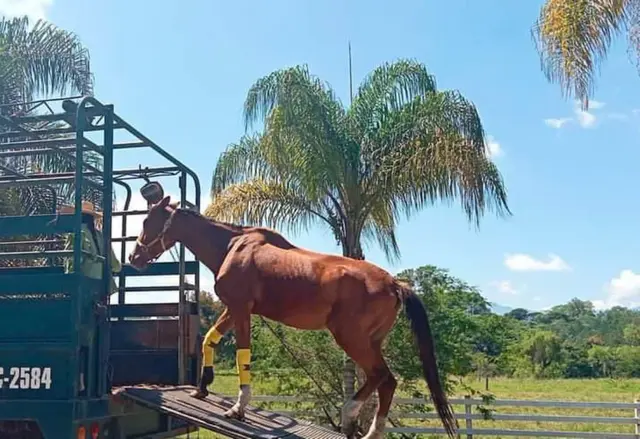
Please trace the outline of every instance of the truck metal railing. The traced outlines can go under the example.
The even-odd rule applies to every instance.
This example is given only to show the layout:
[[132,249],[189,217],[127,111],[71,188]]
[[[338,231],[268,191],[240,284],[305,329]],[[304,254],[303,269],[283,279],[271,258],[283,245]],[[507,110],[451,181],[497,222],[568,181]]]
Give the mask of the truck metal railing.
[[[125,305],[126,292],[159,291],[158,285],[127,286],[127,277],[137,274],[127,268],[126,243],[136,239],[127,227],[127,219],[134,216],[146,215],[146,210],[131,210],[132,189],[127,181],[172,176],[178,178],[181,204],[200,210],[201,188],[197,175],[180,161],[161,148],[115,113],[113,105],[105,104],[90,96],[40,100],[18,105],[0,105],[0,267],[59,266],[64,258],[73,258],[73,268],[81,267],[82,243],[82,201],[89,200],[102,210],[102,249],[107,253],[114,242],[122,246],[118,256],[124,268],[118,276],[118,305]],[[188,310],[186,299],[186,291],[193,291],[195,304],[199,299],[199,263],[188,264],[184,244],[178,246],[177,273],[170,270],[168,274],[178,275],[178,285],[163,287],[162,291],[169,289],[179,291],[178,316],[181,322],[181,335],[189,330],[182,318]],[[168,165],[133,169],[114,169],[114,153],[130,149],[145,148],[166,160]],[[25,197],[32,193],[44,201],[31,211],[12,211],[11,206],[2,204],[12,190]],[[102,287],[108,293],[111,283],[111,257],[102,257],[103,267]],[[114,184],[122,187],[127,193],[122,211],[114,211]],[[58,213],[60,203],[74,205],[73,215],[62,215]],[[66,250],[61,235],[73,235],[74,249]],[[116,132],[122,132],[132,137],[134,141],[114,142]],[[113,217],[122,217],[121,228],[118,232],[111,229]],[[179,358],[184,358],[184,341],[182,335],[179,339]],[[63,164],[54,172],[46,171],[55,160]],[[186,200],[190,182],[193,186],[194,202]],[[179,366],[181,383],[185,380],[185,364]],[[186,281],[187,274],[194,274],[194,282],[190,285]],[[97,134],[100,140],[88,139],[89,134]]]

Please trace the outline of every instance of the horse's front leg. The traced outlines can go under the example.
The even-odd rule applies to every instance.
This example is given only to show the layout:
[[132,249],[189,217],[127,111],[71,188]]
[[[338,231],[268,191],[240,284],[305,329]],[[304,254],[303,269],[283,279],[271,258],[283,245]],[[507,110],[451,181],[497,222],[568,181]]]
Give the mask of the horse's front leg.
[[214,371],[215,349],[224,335],[234,325],[228,308],[225,309],[211,329],[206,334],[202,343],[202,368],[197,390],[192,392],[190,396],[200,399],[204,398],[209,394],[207,387],[213,383],[215,374]]
[[251,398],[251,388],[250,384],[251,376],[250,372],[251,352],[251,328],[250,321],[251,315],[249,310],[231,310],[235,324],[236,336],[236,362],[239,380],[239,392],[238,399],[235,405],[225,413],[225,416],[240,420],[244,420],[246,407],[249,403]]

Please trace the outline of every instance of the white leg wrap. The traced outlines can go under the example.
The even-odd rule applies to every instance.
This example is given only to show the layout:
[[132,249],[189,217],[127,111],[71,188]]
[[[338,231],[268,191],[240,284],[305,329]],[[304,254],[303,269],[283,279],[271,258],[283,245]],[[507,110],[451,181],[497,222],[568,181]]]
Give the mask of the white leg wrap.
[[244,418],[244,411],[246,407],[249,403],[251,399],[251,385],[242,385],[241,384],[237,402],[225,413],[226,416],[231,417],[238,419]]
[[249,403],[251,399],[251,386],[247,384],[248,385],[241,385],[240,388],[238,396],[238,400],[236,404],[237,405],[242,409],[244,409]]
[[384,436],[385,427],[386,423],[386,417],[380,417],[376,416],[371,424],[369,431],[363,439],[382,439]]
[[342,421],[343,425],[347,425],[357,418],[357,417],[364,402],[350,399],[343,405],[342,412]]

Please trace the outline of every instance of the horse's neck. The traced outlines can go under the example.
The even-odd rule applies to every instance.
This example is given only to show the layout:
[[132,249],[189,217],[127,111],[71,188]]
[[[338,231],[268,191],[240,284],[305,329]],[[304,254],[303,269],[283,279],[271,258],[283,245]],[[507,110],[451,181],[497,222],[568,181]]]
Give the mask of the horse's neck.
[[181,242],[206,266],[213,272],[216,277],[226,255],[232,239],[240,234],[240,233],[222,225],[209,221],[203,217],[185,214],[182,214],[174,219],[175,235],[176,239]]

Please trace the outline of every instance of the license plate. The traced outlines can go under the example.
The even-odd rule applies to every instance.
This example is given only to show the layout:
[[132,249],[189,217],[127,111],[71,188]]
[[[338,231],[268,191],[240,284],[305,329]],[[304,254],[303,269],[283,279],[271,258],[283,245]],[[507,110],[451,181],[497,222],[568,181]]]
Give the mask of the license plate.
[[52,381],[51,378],[51,367],[0,367],[0,388],[19,389],[50,389]]

